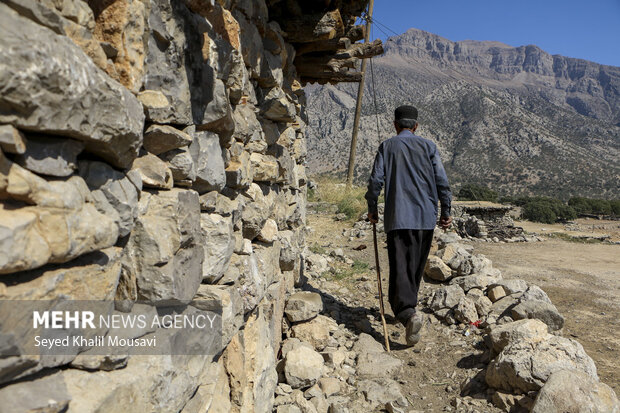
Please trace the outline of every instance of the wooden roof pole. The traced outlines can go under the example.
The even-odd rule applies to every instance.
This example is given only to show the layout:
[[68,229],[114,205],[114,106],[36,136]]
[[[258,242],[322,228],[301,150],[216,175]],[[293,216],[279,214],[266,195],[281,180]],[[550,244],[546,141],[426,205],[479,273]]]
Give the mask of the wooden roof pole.
[[[358,91],[352,136],[351,142],[346,185],[348,190],[351,186],[353,181],[353,176],[355,164],[356,147],[358,132],[361,111],[362,99],[365,81],[365,74],[367,59],[362,59],[361,70],[362,76],[358,87]],[[374,5],[374,0],[370,0],[368,8],[365,37],[365,43],[369,42],[372,17]]]

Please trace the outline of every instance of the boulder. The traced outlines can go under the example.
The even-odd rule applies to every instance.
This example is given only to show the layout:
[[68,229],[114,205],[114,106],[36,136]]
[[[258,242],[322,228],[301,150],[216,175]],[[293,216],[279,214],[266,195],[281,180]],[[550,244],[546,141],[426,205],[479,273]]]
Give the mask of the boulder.
[[319,254],[310,254],[305,258],[305,262],[308,270],[317,275],[319,275],[329,270],[329,266],[328,262],[326,258]]
[[545,340],[548,336],[548,327],[542,322],[538,320],[521,320],[501,325],[491,326],[488,335],[492,349],[495,353],[499,353],[507,346],[514,343],[521,342],[536,343]]
[[190,145],[192,141],[192,137],[186,133],[168,125],[159,125],[155,124],[148,127],[144,135],[143,147],[149,152],[155,155],[159,155],[172,150]]
[[510,296],[505,296],[492,304],[490,314],[495,316],[498,318],[504,315],[510,315],[510,311],[514,306],[518,304],[518,301],[514,298]]
[[72,175],[77,168],[77,155],[85,148],[82,142],[70,139],[63,139],[50,137],[46,137],[39,135],[33,136],[32,134],[28,139],[28,143],[24,152],[15,157],[15,162],[27,169],[38,174],[60,177],[64,177]]
[[273,87],[266,92],[261,100],[260,109],[261,116],[265,117],[267,119],[277,122],[295,122],[296,116],[296,111],[295,106],[288,98],[285,92],[279,87]]
[[581,371],[598,381],[596,367],[593,361],[585,352],[581,344],[573,340],[556,336],[548,335],[546,340],[535,342],[520,341],[507,345],[497,357],[489,363],[486,373],[486,382],[490,387],[511,392],[524,393],[539,390],[554,372],[567,369]]
[[334,321],[327,317],[319,315],[308,321],[295,324],[291,327],[293,336],[294,337],[311,344],[315,350],[320,351],[324,349],[329,342],[330,332],[338,328]]
[[358,387],[368,402],[375,406],[380,406],[382,409],[386,404],[394,402],[402,408],[408,406],[407,399],[403,396],[400,385],[396,381],[386,378],[382,379],[372,380],[364,380],[360,381]]
[[267,219],[270,217],[275,199],[275,193],[265,186],[262,187],[255,183],[252,183],[245,193],[249,199],[247,204],[242,212],[241,217],[243,224],[243,236],[250,240],[256,238],[263,227]]
[[34,206],[12,205],[10,201],[0,204],[0,265],[0,274],[3,274],[35,268],[47,263],[63,263],[87,253],[112,246],[117,240],[119,231],[113,219],[98,212],[94,205],[86,184],[81,177],[74,176],[65,181],[48,182],[4,158],[0,152],[0,196],[26,202]]
[[620,403],[614,391],[609,386],[594,379],[584,372],[572,370],[560,370],[551,374],[547,381],[538,393],[531,411],[533,413],[588,413],[603,412],[616,413],[620,412]]
[[454,310],[454,315],[457,320],[465,324],[473,323],[478,320],[478,314],[474,302],[468,297],[462,296]]
[[30,412],[59,413],[67,411],[71,400],[71,395],[67,392],[67,387],[60,372],[56,371],[37,380],[13,383],[0,389],[0,397],[1,405],[0,410],[4,412]]
[[[66,37],[62,36],[19,15],[5,5],[0,5],[0,65],[22,76],[0,76],[0,89],[7,91],[0,98],[0,105],[11,108],[0,115],[0,123],[6,123],[35,132],[59,134],[84,142],[87,151],[97,154],[114,165],[123,168],[128,167],[136,156],[141,145],[144,117],[141,104],[129,91],[98,69],[79,47]],[[38,96],[34,101],[31,96]]]
[[531,319],[538,319],[544,322],[549,327],[550,331],[555,331],[561,329],[564,324],[564,317],[559,312],[555,306],[549,302],[537,300],[526,300],[528,301],[523,301],[511,309],[511,315],[514,320]]
[[289,321],[293,322],[297,322],[309,320],[317,316],[323,309],[323,303],[320,295],[312,292],[300,292],[293,294],[289,297],[284,310],[285,314]]
[[196,178],[196,172],[193,159],[188,147],[183,147],[181,148],[173,149],[167,152],[160,154],[159,156],[166,164],[171,171],[175,183],[183,181],[188,181],[193,182]]
[[190,153],[192,157],[196,173],[196,177],[192,187],[200,194],[211,191],[221,191],[224,187],[226,183],[225,167],[218,135],[212,132],[204,131],[194,131],[190,128],[185,130],[190,133],[194,139],[189,147]]
[[120,238],[128,235],[131,231],[138,213],[138,204],[141,188],[142,190],[142,182],[137,172],[129,172],[125,174],[115,170],[105,163],[94,161],[79,161],[79,174],[85,181],[91,191],[95,205],[102,214],[114,216],[109,210],[108,206],[115,211],[118,217],[115,221],[118,227]]
[[473,288],[484,290],[491,283],[497,280],[496,279],[485,275],[477,274],[473,274],[471,275],[461,276],[453,278],[450,282],[450,284],[455,284],[459,286],[466,292],[467,292]]
[[525,292],[528,288],[528,284],[525,280],[515,279],[509,280],[500,280],[495,282],[488,287],[492,288],[496,286],[501,286],[507,295],[511,295]]
[[530,285],[525,292],[518,298],[521,302],[525,301],[534,300],[543,301],[549,304],[553,304],[545,292],[539,287],[535,285]]
[[437,244],[440,249],[444,248],[447,245],[453,243],[458,243],[462,238],[455,232],[441,232],[437,237]]
[[254,171],[252,167],[251,158],[250,154],[244,150],[240,155],[232,158],[225,170],[226,178],[226,185],[231,188],[238,189],[245,189],[249,187],[254,178]]
[[275,182],[278,180],[279,172],[279,166],[274,156],[257,153],[252,153],[250,157],[253,173],[253,180],[259,182]]
[[438,257],[432,255],[428,257],[425,268],[425,275],[434,280],[439,281],[446,281],[452,277],[452,270]]
[[286,382],[294,388],[306,388],[314,385],[321,376],[324,366],[324,361],[322,356],[317,352],[312,349],[305,346],[298,346],[288,352],[285,359],[284,373],[286,378]]
[[457,243],[451,243],[446,245],[443,249],[438,250],[436,254],[439,257],[452,269],[456,271],[461,265],[464,261],[468,266],[467,262],[471,255],[464,245]]
[[159,189],[169,189],[173,187],[174,182],[171,170],[168,167],[164,161],[152,154],[147,153],[134,160],[131,170],[139,173],[144,187]]
[[200,224],[204,241],[202,245],[204,252],[204,259],[202,265],[202,280],[207,283],[214,284],[221,278],[227,269],[235,246],[233,232],[232,219],[215,214],[203,214],[200,215]]
[[[492,306],[492,302],[487,296],[482,295],[477,297],[472,298],[480,319],[483,318],[491,311]],[[472,291],[474,290],[469,290]]]
[[126,247],[130,253],[131,263],[129,270],[134,273],[137,281],[139,298],[147,300],[165,300],[169,299],[190,300],[196,292],[203,278],[202,265],[204,254],[204,241],[200,225],[200,209],[198,195],[195,191],[173,188],[168,191],[156,191],[152,193],[143,193],[139,208],[141,212],[136,220],[134,229],[131,233]]
[[338,395],[341,391],[342,387],[342,383],[339,379],[331,377],[324,377],[319,379],[318,383],[320,388],[325,396],[325,397],[329,397],[334,395]]
[[430,307],[433,311],[436,311],[445,308],[452,308],[458,305],[460,300],[465,297],[463,290],[457,285],[451,285],[447,286],[444,286],[436,290],[431,300]]

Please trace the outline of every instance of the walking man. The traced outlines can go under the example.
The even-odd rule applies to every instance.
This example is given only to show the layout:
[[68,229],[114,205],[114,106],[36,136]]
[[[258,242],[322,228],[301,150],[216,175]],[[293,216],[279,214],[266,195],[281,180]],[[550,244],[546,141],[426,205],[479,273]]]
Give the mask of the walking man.
[[365,196],[368,204],[368,219],[375,224],[378,220],[377,201],[383,186],[385,185],[385,201],[384,224],[387,240],[390,272],[388,298],[395,317],[406,327],[406,342],[411,346],[418,342],[423,321],[422,315],[416,311],[419,289],[433,237],[433,232],[437,222],[437,203],[441,201],[440,226],[445,229],[451,224],[451,194],[446,174],[435,143],[414,134],[418,126],[417,120],[418,112],[414,106],[400,106],[395,111],[394,125],[396,129],[397,135],[383,142],[379,146]]

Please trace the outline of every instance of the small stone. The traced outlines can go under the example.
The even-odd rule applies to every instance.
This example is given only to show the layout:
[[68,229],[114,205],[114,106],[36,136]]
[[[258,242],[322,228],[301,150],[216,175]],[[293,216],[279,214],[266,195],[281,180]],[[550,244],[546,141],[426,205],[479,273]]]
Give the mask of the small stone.
[[152,125],[145,131],[143,145],[146,150],[154,155],[158,155],[168,151],[190,145],[192,141],[192,137],[186,133],[168,125]]
[[26,143],[24,135],[17,129],[11,125],[0,125],[0,149],[6,153],[19,154],[23,154],[26,150]]
[[329,397],[333,395],[337,395],[341,392],[341,388],[342,384],[340,380],[330,377],[324,377],[319,380],[319,385],[325,397]]
[[278,233],[278,227],[276,221],[272,219],[267,219],[263,227],[258,235],[258,240],[267,243],[273,243],[277,239]]
[[316,383],[322,373],[324,365],[323,357],[311,348],[304,346],[298,346],[289,351],[286,356],[285,361],[284,371],[287,383],[293,388],[303,388],[311,386]]
[[487,292],[487,295],[489,298],[493,303],[506,296],[506,292],[505,292],[503,287],[501,286],[494,286],[496,287],[489,288]]
[[441,281],[446,281],[452,277],[452,271],[442,260],[442,259],[436,256],[429,256],[426,263],[425,270],[425,275],[434,280]]
[[135,159],[131,169],[138,171],[141,177],[143,186],[160,189],[171,189],[174,183],[171,170],[166,164],[166,163],[153,154],[148,153]]
[[323,303],[320,295],[312,292],[299,292],[290,296],[286,304],[284,312],[289,321],[293,322],[297,322],[309,320],[317,316],[323,309]]

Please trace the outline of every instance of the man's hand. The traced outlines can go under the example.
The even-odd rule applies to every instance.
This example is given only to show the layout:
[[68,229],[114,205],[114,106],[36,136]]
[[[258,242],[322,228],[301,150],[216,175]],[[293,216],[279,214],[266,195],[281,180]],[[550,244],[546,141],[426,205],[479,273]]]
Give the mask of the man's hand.
[[440,227],[445,230],[445,229],[449,228],[452,222],[452,220],[451,216],[447,216],[449,217],[441,217],[440,220]]
[[371,223],[374,224],[378,223],[378,214],[369,212],[368,214],[368,218]]

